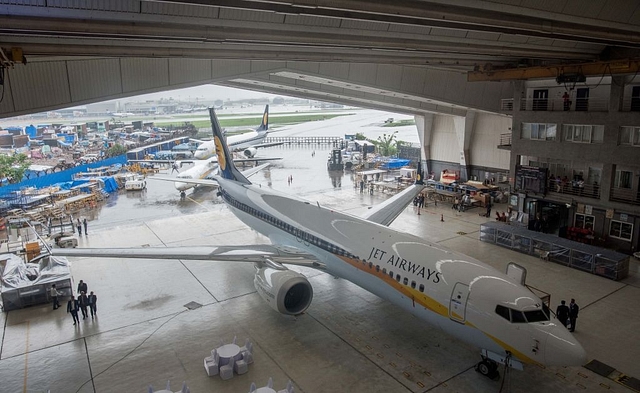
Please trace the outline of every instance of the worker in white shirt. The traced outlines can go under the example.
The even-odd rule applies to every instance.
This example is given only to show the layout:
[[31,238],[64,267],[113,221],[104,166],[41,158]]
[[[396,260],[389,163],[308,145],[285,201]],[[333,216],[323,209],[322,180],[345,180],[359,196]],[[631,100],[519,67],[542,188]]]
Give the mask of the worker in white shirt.
[[53,305],[53,310],[55,310],[60,307],[60,304],[58,300],[58,296],[63,294],[57,291],[55,283],[54,285],[53,283],[50,289],[50,295],[52,299]]

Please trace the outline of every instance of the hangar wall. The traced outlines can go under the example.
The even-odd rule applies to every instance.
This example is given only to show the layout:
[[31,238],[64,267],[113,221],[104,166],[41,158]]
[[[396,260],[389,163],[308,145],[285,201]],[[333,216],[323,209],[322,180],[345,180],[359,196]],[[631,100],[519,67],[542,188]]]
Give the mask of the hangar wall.
[[478,113],[476,117],[476,122],[470,146],[470,153],[471,165],[497,169],[509,170],[511,151],[498,149],[500,134],[509,133],[512,126],[512,118],[504,116]]

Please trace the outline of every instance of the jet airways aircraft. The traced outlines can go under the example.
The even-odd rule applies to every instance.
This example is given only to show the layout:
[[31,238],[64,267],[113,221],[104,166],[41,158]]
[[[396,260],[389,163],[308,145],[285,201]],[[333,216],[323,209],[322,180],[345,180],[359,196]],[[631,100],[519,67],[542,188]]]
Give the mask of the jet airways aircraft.
[[53,255],[230,261],[255,263],[256,271],[254,282],[258,294],[274,309],[280,313],[294,315],[301,314],[310,306],[313,295],[312,286],[303,275],[285,268],[285,264],[313,267],[348,280],[459,339],[479,348],[483,359],[475,369],[492,378],[497,377],[498,362],[520,369],[524,364],[575,366],[585,364],[586,351],[533,292],[518,281],[482,262],[419,237],[392,229],[388,226],[424,186],[416,184],[371,209],[361,218],[252,184],[233,164],[231,152],[226,145],[214,111],[210,109],[216,149],[219,159],[219,175],[215,177],[219,185],[219,194],[239,219],[271,240],[272,245],[253,245],[151,248],[95,249],[54,249]]
[[[253,158],[257,152],[257,149],[272,146],[281,145],[281,142],[267,143],[260,143],[265,139],[268,134],[268,125],[269,105],[266,105],[261,124],[256,130],[238,135],[230,136],[227,139],[227,144],[231,151],[242,151],[243,155],[248,158]],[[206,159],[215,155],[215,144],[213,140],[209,141],[205,141],[200,144],[195,152],[194,157],[197,159]]]

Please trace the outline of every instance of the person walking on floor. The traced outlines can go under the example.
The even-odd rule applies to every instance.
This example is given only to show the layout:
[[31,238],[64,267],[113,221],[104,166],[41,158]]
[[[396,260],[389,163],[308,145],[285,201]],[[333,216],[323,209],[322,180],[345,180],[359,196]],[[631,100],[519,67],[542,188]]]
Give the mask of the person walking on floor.
[[91,315],[92,320],[93,319],[95,314],[97,317],[97,297],[92,290],[90,294],[88,297],[88,302]]
[[85,292],[86,295],[88,288],[86,283],[81,280],[80,279],[78,286],[77,293]]
[[82,313],[83,317],[83,320],[87,318],[88,314],[87,312],[88,302],[88,298],[86,294],[86,292],[82,291],[80,295],[78,297],[78,304]]
[[76,325],[76,323],[79,323],[78,313],[79,305],[78,307],[78,302],[73,295],[72,295],[70,300],[68,301],[67,306],[67,313],[71,313],[72,316],[74,321],[73,325]]
[[61,293],[57,291],[55,283],[54,285],[53,283],[50,289],[50,295],[52,300],[53,306],[53,310],[55,310],[60,307],[60,304],[58,300],[58,296],[62,294]]
[[78,234],[80,237],[82,234],[82,228],[81,223],[79,217],[77,220],[77,225],[76,223]]
[[486,209],[486,217],[491,218],[491,211],[492,207],[491,202],[487,202]]
[[84,231],[85,235],[88,235],[88,231],[87,228],[88,224],[86,218],[84,218],[82,222],[83,223]]
[[569,306],[569,318],[571,326],[570,327],[570,332],[574,332],[575,330],[577,317],[578,317],[579,310],[579,306],[575,303],[575,299],[572,298],[570,303]]
[[567,325],[568,320],[569,316],[569,307],[566,306],[566,304],[565,300],[562,300],[560,305],[558,306],[556,311],[556,315],[559,321],[566,327]]

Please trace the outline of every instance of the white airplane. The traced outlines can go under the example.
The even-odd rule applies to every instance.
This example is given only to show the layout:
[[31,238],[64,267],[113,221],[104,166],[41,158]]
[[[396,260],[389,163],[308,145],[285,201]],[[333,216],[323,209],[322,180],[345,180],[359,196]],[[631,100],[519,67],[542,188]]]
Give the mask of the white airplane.
[[[227,137],[227,144],[232,151],[241,151],[244,156],[248,158],[252,158],[257,154],[257,149],[272,146],[281,145],[281,142],[265,143],[260,143],[268,136],[268,125],[269,105],[266,105],[260,126],[254,131]],[[206,159],[215,155],[216,150],[214,140],[209,141],[203,141],[198,147],[194,154],[194,158],[199,159]]]
[[[271,240],[272,245],[251,245],[153,248],[55,249],[53,255],[130,258],[206,260],[255,263],[256,271],[254,282],[258,294],[277,312],[292,315],[302,314],[310,305],[313,295],[312,286],[303,275],[285,268],[285,264],[308,266],[348,280],[459,339],[480,349],[482,360],[475,369],[494,379],[497,375],[498,362],[521,370],[524,364],[556,366],[577,366],[586,363],[586,353],[582,346],[534,293],[520,282],[482,262],[419,237],[392,229],[388,226],[424,186],[416,184],[371,209],[361,218],[252,184],[234,165],[213,109],[209,109],[220,168],[216,181],[219,186],[219,194],[239,219]],[[214,183],[210,180],[200,180],[198,184]]]
[[[171,178],[159,176],[154,176],[149,178],[154,180],[173,181],[176,189],[181,192],[181,196],[184,196],[184,192],[191,188],[196,187],[198,184],[191,182],[187,182],[187,180],[199,180],[208,178],[215,174],[218,167],[218,160],[217,156],[215,156],[205,160],[189,160],[177,161],[173,164],[180,167],[182,163],[193,163],[193,167],[179,173],[175,178]],[[271,157],[269,158],[236,159],[235,162],[244,162],[249,161],[253,162],[262,161],[280,160],[280,157]],[[247,173],[253,174],[266,166],[262,165],[251,169]],[[215,182],[211,185],[218,186]],[[259,168],[258,170],[254,171],[255,168]]]

